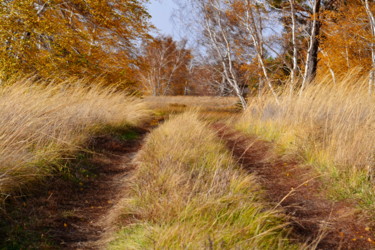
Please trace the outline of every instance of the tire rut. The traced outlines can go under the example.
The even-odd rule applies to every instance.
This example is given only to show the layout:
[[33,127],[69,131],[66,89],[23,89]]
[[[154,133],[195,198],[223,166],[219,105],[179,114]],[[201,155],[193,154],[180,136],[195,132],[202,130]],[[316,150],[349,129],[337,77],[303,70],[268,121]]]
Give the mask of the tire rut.
[[[61,176],[53,176],[48,180],[41,184],[43,188],[37,185],[35,192],[23,197],[14,197],[8,201],[8,208],[18,208],[17,212],[9,216],[9,224],[12,231],[17,231],[18,227],[22,227],[21,233],[13,232],[21,243],[13,243],[16,237],[12,235],[4,239],[12,249],[25,248],[40,249],[102,249],[103,237],[111,225],[108,225],[107,214],[110,210],[121,198],[120,196],[128,178],[135,166],[132,161],[136,153],[141,147],[143,140],[149,129],[137,128],[132,128],[132,138],[125,140],[110,135],[94,137],[90,140],[89,147],[95,153],[87,159],[73,160],[72,165],[77,166],[74,172],[75,177],[79,182],[68,180]],[[14,248],[14,244],[23,244],[18,245]],[[30,245],[26,243],[26,238]]]
[[218,135],[232,152],[242,167],[257,176],[260,183],[265,190],[265,198],[283,209],[290,219],[292,230],[292,237],[303,243],[308,243],[312,247],[318,249],[375,249],[375,237],[374,233],[370,231],[372,225],[358,214],[353,203],[348,201],[334,202],[327,199],[324,193],[322,184],[317,176],[312,175],[313,171],[306,166],[299,165],[297,161],[289,159],[275,158],[273,152],[274,146],[272,143],[260,140],[255,137],[251,137],[228,127],[220,122],[212,125]]
[[147,130],[137,130],[142,136],[138,139],[125,142],[117,140],[108,136],[95,139],[95,148],[100,149],[100,153],[93,157],[92,164],[98,166],[98,172],[92,182],[86,184],[85,192],[73,194],[61,200],[57,209],[71,211],[75,211],[74,216],[63,219],[63,223],[65,230],[61,230],[53,237],[59,241],[62,248],[69,249],[101,249],[102,238],[106,231],[112,225],[107,225],[106,220],[107,213],[119,200],[130,174],[135,167],[132,161],[137,152],[141,147],[143,138]]

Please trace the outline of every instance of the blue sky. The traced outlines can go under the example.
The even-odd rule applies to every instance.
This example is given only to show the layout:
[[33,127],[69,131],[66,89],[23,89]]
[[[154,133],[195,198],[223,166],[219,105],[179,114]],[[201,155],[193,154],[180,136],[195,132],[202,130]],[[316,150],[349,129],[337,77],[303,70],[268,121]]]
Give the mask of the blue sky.
[[174,38],[178,38],[178,33],[174,28],[172,17],[173,9],[177,7],[173,1],[174,0],[151,0],[149,5],[148,3],[148,10],[150,14],[152,17],[151,22],[159,29],[161,34],[166,35],[170,35],[174,37]]

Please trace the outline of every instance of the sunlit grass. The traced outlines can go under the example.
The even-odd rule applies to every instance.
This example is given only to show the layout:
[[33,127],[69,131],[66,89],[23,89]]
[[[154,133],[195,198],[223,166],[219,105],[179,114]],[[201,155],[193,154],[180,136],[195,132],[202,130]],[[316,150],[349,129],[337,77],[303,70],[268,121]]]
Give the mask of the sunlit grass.
[[301,95],[287,91],[280,96],[280,105],[276,104],[272,96],[251,99],[249,107],[237,123],[237,128],[248,133],[255,134],[264,139],[276,142],[279,146],[281,153],[288,153],[296,156],[305,163],[314,166],[326,182],[329,194],[333,199],[343,199],[350,198],[358,199],[363,206],[370,211],[374,209],[375,199],[374,181],[375,157],[375,95],[368,95],[367,79],[358,77],[355,73],[344,77],[335,84],[328,79],[311,85]]
[[135,125],[144,119],[148,114],[144,104],[138,100],[109,88],[104,88],[97,84],[92,84],[82,81],[68,81],[57,85],[34,82],[31,78],[16,81],[0,88],[0,195],[5,196],[14,191],[35,180],[43,178],[50,174],[56,164],[64,158],[69,158],[88,138],[92,134],[106,126],[114,126]]

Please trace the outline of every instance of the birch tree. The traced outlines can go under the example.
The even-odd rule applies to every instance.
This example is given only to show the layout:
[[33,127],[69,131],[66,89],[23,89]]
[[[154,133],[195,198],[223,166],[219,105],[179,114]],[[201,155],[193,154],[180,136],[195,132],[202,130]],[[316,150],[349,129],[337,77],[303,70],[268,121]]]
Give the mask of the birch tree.
[[292,61],[291,80],[290,88],[291,92],[293,91],[296,84],[297,73],[298,69],[298,51],[296,37],[296,29],[297,29],[296,25],[295,8],[295,4],[294,0],[289,0],[290,6],[291,27],[292,39],[293,52]]
[[372,63],[370,72],[369,81],[369,95],[370,93],[371,95],[375,88],[375,41],[374,43],[375,37],[375,20],[374,15],[370,7],[369,0],[362,0],[363,4],[364,4],[365,8],[369,21],[370,28],[372,37],[371,38],[370,46]]
[[321,5],[321,0],[313,0],[312,4],[311,27],[310,33],[309,34],[309,38],[307,54],[305,64],[305,69],[303,77],[302,85],[300,91],[301,94],[307,84],[311,82],[315,78],[317,67],[318,61],[319,39],[318,37],[320,33],[320,28],[321,24],[319,20],[320,11]]
[[260,9],[263,7],[258,3],[252,0],[247,0],[243,1],[234,1],[231,3],[232,7],[233,15],[238,21],[246,36],[250,39],[253,44],[256,53],[256,57],[263,75],[265,82],[269,89],[272,93],[277,103],[279,102],[277,95],[273,86],[266,67],[265,62],[265,58],[263,28],[263,17]]
[[158,37],[149,42],[144,45],[144,54],[141,58],[141,68],[140,73],[142,89],[147,93],[154,96],[165,95],[172,95],[183,94],[186,86],[186,82],[188,78],[191,55],[190,50],[186,49],[186,41],[176,42],[170,37]]
[[233,53],[234,51],[234,42],[232,38],[232,31],[227,18],[225,4],[223,1],[217,0],[196,0],[201,12],[203,18],[204,30],[207,38],[215,55],[220,63],[222,72],[223,79],[230,85],[240,102],[244,110],[247,106],[247,103],[244,97],[244,94],[239,82],[239,78],[235,69],[235,65]]

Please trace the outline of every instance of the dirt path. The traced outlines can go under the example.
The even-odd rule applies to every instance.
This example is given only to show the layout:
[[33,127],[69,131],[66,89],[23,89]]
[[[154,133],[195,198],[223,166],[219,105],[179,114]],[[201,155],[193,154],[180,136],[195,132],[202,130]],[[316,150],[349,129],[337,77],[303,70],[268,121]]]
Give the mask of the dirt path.
[[5,249],[43,248],[52,249],[100,249],[101,237],[108,226],[105,219],[107,211],[120,199],[121,190],[126,184],[126,179],[133,168],[132,159],[140,148],[144,137],[148,130],[144,129],[133,129],[124,136],[129,138],[121,138],[114,136],[104,136],[93,138],[90,148],[96,152],[92,157],[81,156],[72,164],[77,168],[67,177],[54,177],[49,180],[44,190],[28,197],[15,199],[9,202],[10,207],[21,208],[17,211],[13,211],[8,223],[11,225],[9,234],[5,240],[9,241]]
[[[5,240],[9,242],[5,249],[102,249],[102,237],[106,231],[111,226],[106,219],[108,211],[121,199],[120,195],[133,168],[132,160],[142,144],[144,136],[148,133],[148,129],[135,129],[121,139],[117,136],[105,136],[97,137],[92,140],[91,147],[96,153],[93,157],[82,156],[73,163],[78,167],[71,174],[74,178],[69,181],[61,177],[55,177],[48,181],[44,190],[38,192],[34,195],[23,198],[18,197],[9,202],[9,207],[21,208],[9,215],[9,230],[13,230]],[[375,249],[373,228],[362,219],[357,216],[354,205],[348,202],[339,202],[335,203],[326,199],[321,191],[321,185],[318,180],[313,178],[309,169],[303,168],[293,161],[273,158],[272,144],[255,138],[251,138],[231,129],[223,124],[215,123],[213,127],[245,169],[257,175],[261,184],[266,190],[265,195],[268,200],[280,206],[289,216],[293,231],[292,236],[302,242],[308,242],[320,249]],[[0,231],[0,241],[3,239]]]
[[288,214],[293,230],[292,236],[302,242],[308,242],[319,249],[375,249],[375,237],[370,225],[368,225],[364,219],[359,217],[354,208],[354,204],[347,202],[333,202],[325,198],[321,185],[318,179],[313,176],[307,167],[302,167],[295,162],[290,160],[280,159],[275,160],[273,156],[271,143],[252,138],[234,130],[223,124],[217,123],[213,125],[217,133],[231,150],[242,166],[249,171],[257,175],[261,184],[265,189],[266,199],[279,206]]
[[[138,138],[126,141],[121,141],[108,136],[99,138],[95,138],[95,148],[100,150],[100,154],[98,154],[91,160],[93,165],[97,167],[97,173],[91,182],[84,184],[83,192],[76,192],[75,190],[69,195],[59,200],[59,205],[58,209],[61,211],[72,211],[73,213],[61,221],[56,220],[64,226],[64,230],[56,230],[54,238],[58,240],[63,247],[69,249],[100,249],[100,239],[104,232],[110,225],[106,225],[105,216],[110,209],[119,199],[129,174],[134,168],[132,160],[136,153],[141,147],[143,137],[147,130],[137,129],[137,134]],[[63,194],[67,195],[67,191]]]

